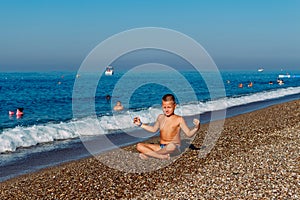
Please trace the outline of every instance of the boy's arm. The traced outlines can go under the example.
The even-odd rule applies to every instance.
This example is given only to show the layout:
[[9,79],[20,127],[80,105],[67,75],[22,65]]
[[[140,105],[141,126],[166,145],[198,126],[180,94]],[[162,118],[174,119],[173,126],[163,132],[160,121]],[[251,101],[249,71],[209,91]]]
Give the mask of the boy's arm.
[[154,125],[152,126],[151,126],[147,124],[143,124],[138,117],[138,122],[140,125],[140,127],[149,132],[150,132],[154,133],[158,131],[159,127],[159,117],[158,117]]
[[194,128],[190,129],[187,125],[183,117],[181,117],[181,119],[180,126],[184,133],[189,137],[193,137],[200,128],[200,121],[197,119],[193,119],[193,124],[195,125]]
[[149,132],[150,132],[154,133],[158,131],[159,125],[158,126],[156,121],[154,125],[155,126],[151,126],[147,124],[142,124],[140,127]]

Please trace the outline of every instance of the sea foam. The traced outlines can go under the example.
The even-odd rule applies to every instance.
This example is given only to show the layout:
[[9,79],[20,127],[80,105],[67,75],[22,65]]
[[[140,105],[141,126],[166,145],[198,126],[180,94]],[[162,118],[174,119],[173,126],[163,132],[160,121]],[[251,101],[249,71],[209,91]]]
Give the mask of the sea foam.
[[[132,122],[135,116],[139,116],[144,123],[151,123],[155,122],[157,116],[162,113],[161,108],[157,107],[151,107],[147,109],[136,111],[127,110],[119,113],[114,113],[111,115],[98,117],[96,116],[91,116],[78,119],[73,119],[67,122],[55,123],[49,123],[24,127],[20,126],[4,129],[0,135],[0,153],[7,152],[13,152],[22,147],[30,147],[38,144],[50,142],[57,140],[73,139],[80,137],[86,137],[95,135],[115,133],[120,130],[129,130],[137,128]],[[273,99],[300,93],[300,87],[291,87],[271,91],[267,91],[241,96],[221,98],[205,102],[195,102],[179,105],[177,107],[175,113],[184,116],[191,116],[207,112],[221,110],[236,106],[239,106],[251,103]]]

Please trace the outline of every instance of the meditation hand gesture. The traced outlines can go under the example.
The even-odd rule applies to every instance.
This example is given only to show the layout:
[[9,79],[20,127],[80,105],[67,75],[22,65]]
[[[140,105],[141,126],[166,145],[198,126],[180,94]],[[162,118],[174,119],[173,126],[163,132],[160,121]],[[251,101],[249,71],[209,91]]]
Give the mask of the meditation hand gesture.
[[142,123],[139,117],[135,117],[133,123],[138,126],[141,126],[142,124]]
[[193,124],[194,124],[196,129],[198,130],[200,127],[200,121],[199,120],[195,118],[194,120],[193,118]]

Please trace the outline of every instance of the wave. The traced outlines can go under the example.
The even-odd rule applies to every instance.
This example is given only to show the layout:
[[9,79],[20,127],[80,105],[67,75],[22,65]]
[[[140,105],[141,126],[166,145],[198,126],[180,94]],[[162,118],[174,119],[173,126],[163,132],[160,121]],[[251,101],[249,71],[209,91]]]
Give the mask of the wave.
[[[18,126],[13,128],[5,129],[3,131],[0,135],[0,153],[9,152],[13,152],[22,147],[29,147],[44,143],[52,142],[58,140],[74,139],[74,138],[91,136],[95,135],[116,133],[121,130],[129,131],[136,128],[132,122],[135,116],[139,116],[144,123],[153,123],[158,115],[162,113],[161,108],[159,107],[151,107],[147,109],[136,111],[132,111],[128,110],[120,113],[112,113],[114,115],[97,117],[95,116],[86,117],[81,119],[74,119],[70,121],[58,123],[59,124],[50,123],[25,127]],[[267,91],[235,97],[229,97],[203,102],[195,102],[182,105],[178,105],[175,112],[183,116],[190,116],[212,111],[223,110],[231,107],[240,106],[256,102],[269,100],[300,93],[300,87],[291,87],[289,88],[279,89],[271,91]]]
[[181,111],[183,116],[190,116],[207,112],[221,110],[226,109],[231,107],[240,106],[252,103],[269,100],[283,97],[300,93],[300,87],[290,87],[288,88],[284,88],[271,91],[265,91],[246,95],[240,96],[223,98],[215,100],[204,102],[200,102],[196,105],[183,105]]

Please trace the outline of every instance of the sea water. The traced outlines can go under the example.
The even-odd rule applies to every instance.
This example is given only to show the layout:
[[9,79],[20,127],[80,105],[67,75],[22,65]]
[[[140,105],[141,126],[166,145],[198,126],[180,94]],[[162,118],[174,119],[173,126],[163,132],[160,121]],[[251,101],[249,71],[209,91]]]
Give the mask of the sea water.
[[[116,73],[112,76],[92,73],[78,74],[76,72],[54,72],[0,73],[0,148],[1,170],[18,166],[18,160],[24,164],[35,157],[39,160],[38,166],[49,166],[73,158],[89,155],[82,146],[81,140],[101,135],[108,137],[120,146],[146,138],[131,139],[121,132],[132,132],[138,129],[132,122],[133,117],[140,116],[144,123],[153,123],[158,115],[162,112],[160,106],[162,96],[167,93],[172,93],[176,96],[177,104],[176,113],[186,117],[199,115],[218,110],[231,110],[227,116],[231,116],[245,112],[245,108],[249,108],[248,112],[268,105],[267,101],[278,103],[292,99],[300,99],[300,79],[293,75],[300,75],[300,71],[289,71],[291,78],[283,78],[284,84],[277,84],[278,75],[287,72],[277,71],[228,71],[220,72],[222,87],[214,86],[214,80],[218,74],[208,72],[186,71],[175,72],[151,71],[131,73],[125,71]],[[52,160],[49,152],[57,152],[62,151],[66,154],[67,148],[69,155],[75,150],[76,155],[65,157],[61,154],[60,159],[56,160],[56,155]],[[114,112],[112,108],[120,100],[126,109],[120,112]],[[9,115],[9,111],[15,111],[20,107],[24,108],[24,116]],[[9,177],[7,172],[1,171],[1,181]],[[209,118],[202,118],[201,122],[210,122]],[[49,157],[42,162],[42,157]],[[28,168],[35,168],[29,164]],[[25,166],[22,173],[26,173]],[[208,77],[209,81],[202,77]],[[77,80],[81,84],[75,84]],[[96,88],[91,87],[96,84]],[[243,87],[238,86],[242,83]]]

